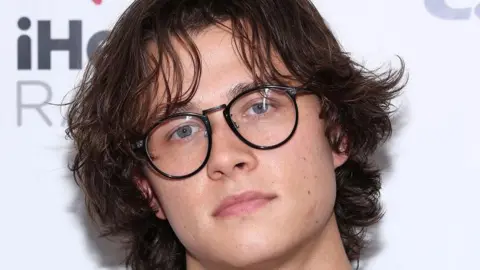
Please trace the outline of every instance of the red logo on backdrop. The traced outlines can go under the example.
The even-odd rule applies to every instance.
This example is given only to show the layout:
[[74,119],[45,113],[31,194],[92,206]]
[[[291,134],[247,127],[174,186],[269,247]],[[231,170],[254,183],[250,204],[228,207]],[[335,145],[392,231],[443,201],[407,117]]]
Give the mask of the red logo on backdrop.
[[94,4],[99,5],[102,3],[102,0],[92,0]]

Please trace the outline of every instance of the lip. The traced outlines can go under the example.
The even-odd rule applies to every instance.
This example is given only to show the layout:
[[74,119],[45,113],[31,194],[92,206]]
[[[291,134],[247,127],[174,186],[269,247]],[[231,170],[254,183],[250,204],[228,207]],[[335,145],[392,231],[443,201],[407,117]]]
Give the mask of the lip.
[[223,217],[236,216],[244,214],[249,214],[262,207],[278,196],[270,193],[265,193],[257,191],[247,191],[236,195],[229,196],[222,200],[220,204],[213,213],[213,217]]

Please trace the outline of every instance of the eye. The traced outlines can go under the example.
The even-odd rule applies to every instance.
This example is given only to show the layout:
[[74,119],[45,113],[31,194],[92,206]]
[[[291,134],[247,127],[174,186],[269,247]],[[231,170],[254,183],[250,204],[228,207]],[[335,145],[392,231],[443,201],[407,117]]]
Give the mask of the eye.
[[197,126],[191,125],[184,125],[174,130],[170,137],[170,139],[174,140],[178,140],[187,139],[193,135],[201,129]]
[[269,104],[267,99],[265,98],[261,100],[263,101],[254,104],[248,109],[247,113],[249,114],[253,114],[257,115],[264,114],[269,111],[270,107],[270,104]]

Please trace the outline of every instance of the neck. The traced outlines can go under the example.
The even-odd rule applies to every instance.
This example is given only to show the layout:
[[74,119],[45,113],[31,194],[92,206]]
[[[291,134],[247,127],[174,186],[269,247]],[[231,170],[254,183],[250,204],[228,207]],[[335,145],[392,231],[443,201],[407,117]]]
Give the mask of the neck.
[[[315,235],[303,242],[298,246],[294,248],[291,252],[282,255],[281,258],[275,258],[242,268],[227,268],[230,270],[262,270],[267,269],[290,270],[309,270],[324,269],[351,270],[352,268],[344,249],[343,245],[334,215],[333,214],[326,226],[319,235]],[[208,270],[227,269],[224,265],[217,267],[212,267],[206,268],[198,261],[187,255],[187,270]]]

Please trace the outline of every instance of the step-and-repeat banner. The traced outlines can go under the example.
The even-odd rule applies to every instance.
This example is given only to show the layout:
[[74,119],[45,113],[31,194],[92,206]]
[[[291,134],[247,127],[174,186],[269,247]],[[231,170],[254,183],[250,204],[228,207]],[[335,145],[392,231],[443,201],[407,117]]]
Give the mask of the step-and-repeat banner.
[[[405,60],[410,79],[404,95],[397,100],[402,115],[396,123],[396,133],[387,147],[392,158],[391,165],[385,175],[383,198],[386,215],[378,230],[381,247],[377,255],[365,262],[368,270],[478,269],[480,210],[479,194],[480,186],[480,116],[480,50],[480,0],[362,0],[318,0],[314,2],[346,49],[358,60],[373,68],[385,65],[398,65],[396,54]],[[77,81],[91,53],[102,40],[121,12],[130,4],[132,0],[2,0],[0,4],[1,36],[0,91],[0,184],[2,192],[0,199],[0,254],[2,269],[58,269],[81,270],[115,268],[121,253],[115,245],[97,238],[98,233],[87,221],[80,196],[66,167],[69,154],[69,144],[65,139],[64,108],[48,104],[62,102]]]

